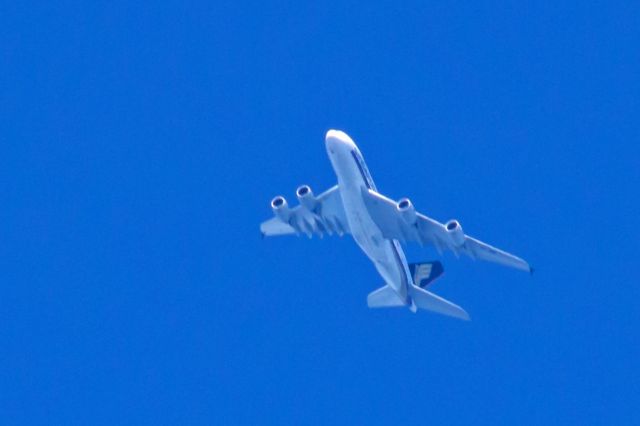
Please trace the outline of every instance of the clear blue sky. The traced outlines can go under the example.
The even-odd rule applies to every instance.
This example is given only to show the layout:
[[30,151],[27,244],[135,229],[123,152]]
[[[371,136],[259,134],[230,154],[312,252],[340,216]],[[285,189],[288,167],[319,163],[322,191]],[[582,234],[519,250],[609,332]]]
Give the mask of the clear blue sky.
[[[636,421],[640,397],[640,284],[637,261],[640,244],[640,83],[640,9],[631,2],[553,2],[547,6],[508,2],[308,2],[80,2],[5,2],[0,12],[0,424],[629,424]],[[432,290],[463,306],[472,316],[471,323],[409,310],[368,310],[365,295],[383,283],[351,238],[260,240],[258,224],[271,215],[268,203],[278,193],[293,199],[296,186],[308,182],[318,193],[336,182],[324,149],[324,133],[331,128],[343,129],[359,144],[379,189],[394,199],[408,195],[419,210],[441,221],[457,217],[468,233],[528,259],[537,269],[536,276],[408,246],[410,261],[442,259],[446,273]]]

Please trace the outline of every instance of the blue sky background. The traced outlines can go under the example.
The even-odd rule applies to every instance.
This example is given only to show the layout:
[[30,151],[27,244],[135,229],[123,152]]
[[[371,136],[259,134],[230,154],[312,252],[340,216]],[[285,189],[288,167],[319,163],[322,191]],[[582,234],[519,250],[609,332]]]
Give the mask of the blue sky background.
[[[639,181],[640,11],[632,2],[553,2],[545,6],[512,2],[261,2],[60,2],[9,2],[0,6],[0,418],[1,424],[630,424],[637,420],[640,391]],[[278,193],[293,201],[296,186],[308,182],[318,193],[336,182],[324,149],[324,134],[329,127],[347,131],[359,145],[380,191],[394,198],[408,195],[419,209],[437,220],[460,219],[467,233],[526,258],[538,269],[535,276],[444,254],[445,275],[432,290],[466,308],[473,321],[462,322],[424,312],[366,309],[366,295],[383,282],[350,238],[260,240],[258,224],[271,216],[268,201]],[[434,251],[411,246],[406,251],[411,261],[440,258]]]

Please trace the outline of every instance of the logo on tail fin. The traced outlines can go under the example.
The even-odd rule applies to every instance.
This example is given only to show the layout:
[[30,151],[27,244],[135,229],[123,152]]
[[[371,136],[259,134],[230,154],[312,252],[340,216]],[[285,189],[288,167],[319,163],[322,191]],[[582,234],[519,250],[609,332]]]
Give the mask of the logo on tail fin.
[[442,264],[438,261],[432,261],[434,262],[419,263],[415,263],[409,264],[410,271],[413,277],[414,284],[422,288],[424,288],[435,280],[443,274],[444,270]]

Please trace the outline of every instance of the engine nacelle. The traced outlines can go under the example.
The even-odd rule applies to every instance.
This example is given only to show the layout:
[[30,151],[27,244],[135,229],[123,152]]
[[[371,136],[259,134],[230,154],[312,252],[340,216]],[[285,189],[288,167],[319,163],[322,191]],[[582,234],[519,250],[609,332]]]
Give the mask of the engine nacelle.
[[459,247],[463,245],[465,241],[465,236],[462,228],[460,224],[457,220],[453,220],[448,221],[445,226],[448,234],[452,243],[455,247]]
[[296,195],[301,205],[302,205],[310,211],[315,211],[318,204],[318,202],[313,193],[309,185],[301,185],[296,191]]
[[415,209],[411,202],[408,198],[402,198],[397,204],[396,208],[405,222],[410,225],[414,225],[417,220],[417,214]]
[[284,222],[288,222],[290,217],[290,210],[287,203],[286,199],[282,196],[275,196],[271,202],[271,206],[275,216]]

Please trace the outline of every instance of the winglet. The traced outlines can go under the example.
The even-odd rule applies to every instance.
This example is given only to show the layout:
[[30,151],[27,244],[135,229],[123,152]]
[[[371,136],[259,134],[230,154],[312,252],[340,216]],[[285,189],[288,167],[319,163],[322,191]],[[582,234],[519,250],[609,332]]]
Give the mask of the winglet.
[[535,270],[534,268],[530,266],[529,269],[530,275],[533,276]]

